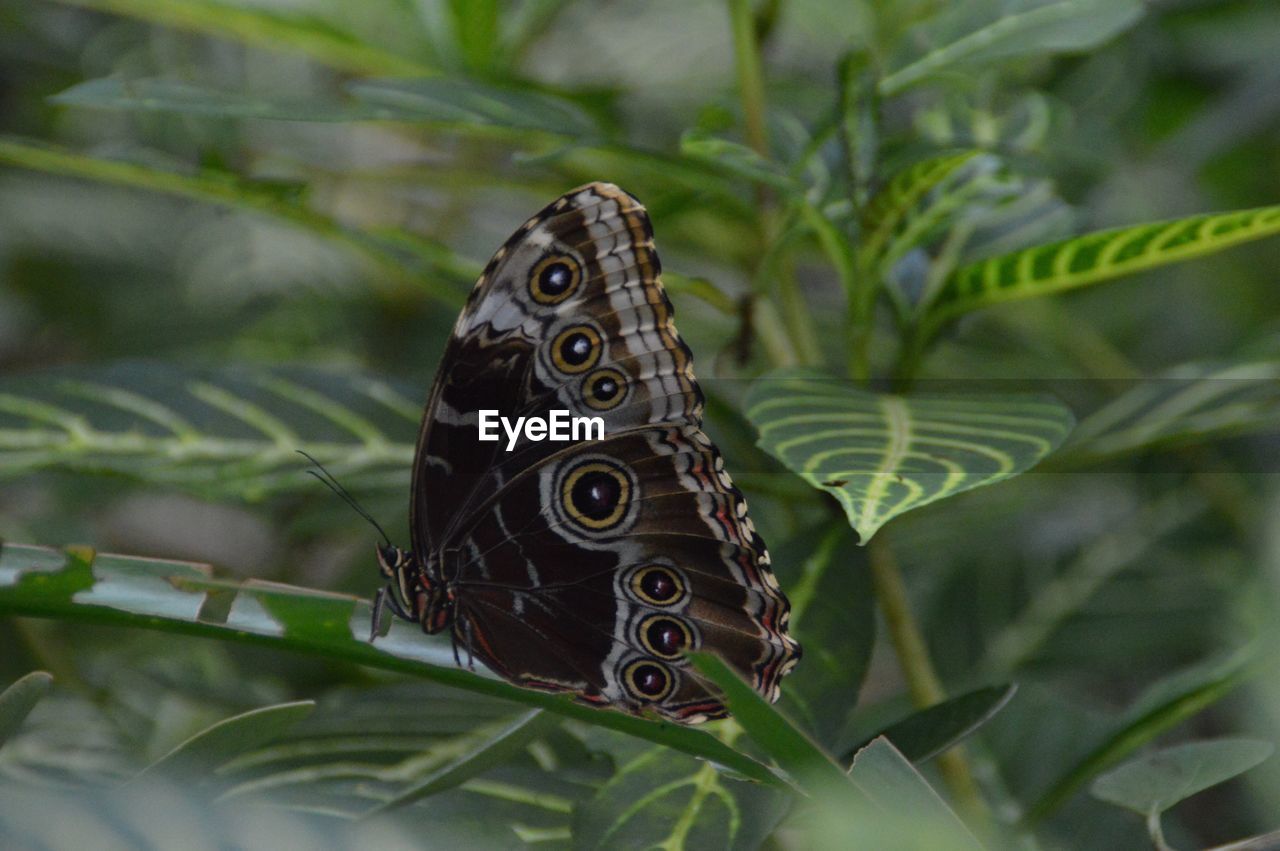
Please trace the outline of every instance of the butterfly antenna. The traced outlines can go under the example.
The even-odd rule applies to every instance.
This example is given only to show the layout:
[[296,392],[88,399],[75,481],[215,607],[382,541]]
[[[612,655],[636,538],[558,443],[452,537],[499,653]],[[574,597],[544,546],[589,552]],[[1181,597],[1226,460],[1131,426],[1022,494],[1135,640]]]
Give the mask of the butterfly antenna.
[[386,546],[391,546],[390,538],[385,531],[372,515],[365,509],[357,501],[318,460],[303,450],[295,450],[313,464],[320,471],[307,469],[307,473],[323,483],[359,515],[371,524],[382,537]]

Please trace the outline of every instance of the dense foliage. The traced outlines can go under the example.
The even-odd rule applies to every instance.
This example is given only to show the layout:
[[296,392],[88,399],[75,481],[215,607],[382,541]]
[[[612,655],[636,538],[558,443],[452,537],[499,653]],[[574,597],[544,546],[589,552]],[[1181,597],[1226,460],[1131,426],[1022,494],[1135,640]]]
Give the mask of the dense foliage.
[[[1269,758],[1280,720],[1275,621],[1280,598],[1280,435],[1280,155],[1279,17],[1269,0],[859,0],[648,2],[405,0],[0,0],[0,836],[62,848],[90,835],[100,847],[189,842],[385,847],[1186,848],[1215,846],[1280,829],[1280,764]],[[368,644],[374,532],[305,472],[302,449],[323,463],[403,542],[412,444],[435,361],[476,273],[504,237],[549,199],[589,179],[617,182],[649,207],[678,321],[708,398],[708,421],[772,551],[806,655],[771,708],[711,655],[691,660],[725,689],[735,718],[694,730],[576,705],[455,667],[449,645],[402,623]]]

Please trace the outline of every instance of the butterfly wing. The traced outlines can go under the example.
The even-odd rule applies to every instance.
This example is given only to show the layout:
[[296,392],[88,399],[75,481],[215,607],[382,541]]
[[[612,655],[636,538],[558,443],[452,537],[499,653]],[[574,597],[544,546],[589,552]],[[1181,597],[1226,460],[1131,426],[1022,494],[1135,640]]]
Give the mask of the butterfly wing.
[[460,640],[490,667],[525,686],[574,692],[583,700],[639,713],[648,707],[673,720],[689,723],[726,714],[716,693],[684,660],[686,650],[714,650],[770,700],[777,698],[779,682],[799,658],[799,646],[787,634],[788,606],[770,570],[769,557],[748,516],[746,502],[725,471],[721,455],[699,427],[688,425],[638,428],[550,458],[515,479],[466,534],[459,551],[458,587]]
[[547,206],[517,230],[489,262],[459,318],[442,359],[417,445],[410,521],[415,552],[438,549],[448,537],[450,528],[517,473],[567,445],[562,442],[520,440],[508,452],[506,434],[493,443],[479,440],[479,412],[496,411],[509,418],[546,415],[552,407],[603,419],[605,434],[641,424],[699,422],[703,400],[691,373],[691,355],[673,327],[671,306],[657,280],[660,269],[646,212],[634,198],[613,185],[596,183],[573,190]]
[[[799,647],[786,633],[788,605],[770,571],[768,555],[715,448],[700,428],[703,400],[661,284],[648,216],[638,201],[613,185],[595,183],[568,193],[531,218],[494,256],[471,295],[446,350],[419,440],[411,519],[415,551],[438,553],[446,578],[456,584],[456,639],[501,675],[527,686],[574,692],[584,701],[638,712],[650,708],[678,722],[723,716],[723,704],[681,657],[687,649],[710,649],[721,655],[763,694],[776,699],[779,680],[799,658]],[[545,416],[553,407],[604,420],[604,441],[544,441],[480,441],[479,412],[494,409],[506,417]]]

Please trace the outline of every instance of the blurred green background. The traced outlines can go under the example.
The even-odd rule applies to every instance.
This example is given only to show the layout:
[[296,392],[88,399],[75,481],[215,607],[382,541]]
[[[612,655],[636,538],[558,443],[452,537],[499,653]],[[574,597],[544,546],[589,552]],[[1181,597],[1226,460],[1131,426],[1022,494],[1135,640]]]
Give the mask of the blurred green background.
[[[760,451],[742,400],[752,380],[772,367],[805,364],[903,385],[912,309],[962,265],[1086,231],[1280,203],[1280,6],[1273,0],[1069,0],[654,2],[339,0],[0,0],[0,540],[213,563],[222,574],[370,596],[377,582],[369,529],[286,455],[259,452],[239,404],[253,405],[335,471],[400,542],[407,539],[408,452],[443,342],[479,269],[512,230],[553,197],[589,179],[617,182],[649,207],[678,321],[708,395],[708,426],[748,496],[784,584],[822,600],[801,630],[807,654],[784,708],[837,757],[911,709],[903,673],[874,605],[865,555],[826,498]],[[1280,723],[1273,631],[1280,592],[1280,239],[1266,239],[1068,294],[982,309],[940,329],[908,378],[920,390],[1034,391],[1059,397],[1082,423],[1075,444],[1032,473],[903,515],[883,530],[948,693],[1017,681],[1020,690],[966,746],[986,815],[967,817],[990,847],[1129,848],[1151,845],[1143,819],[1088,792],[1099,773],[1152,747],[1232,735],[1274,743]],[[340,845],[329,828],[434,771],[515,717],[520,706],[327,658],[79,621],[0,613],[0,685],[41,668],[56,684],[0,755],[0,775],[37,802],[0,811],[19,836],[67,804],[39,790],[125,779],[213,721],[265,704],[316,698],[320,708],[282,741],[207,769],[194,800],[259,803]],[[377,841],[447,847],[812,847],[854,829],[802,802],[577,720],[551,729],[463,785],[418,802]],[[1170,847],[1205,848],[1280,828],[1280,764],[1273,760],[1170,809],[1162,823]],[[915,198],[886,259],[856,269],[882,289],[859,321],[839,247],[865,245],[869,203],[911,165],[966,151],[965,165]],[[200,450],[172,455],[155,423],[171,413]],[[189,801],[174,826],[217,840],[223,829]],[[126,803],[105,818],[117,827],[158,817]],[[235,840],[256,847],[293,828],[284,820]],[[925,776],[957,798],[933,761],[919,761]],[[362,444],[343,423],[349,414],[373,429]]]

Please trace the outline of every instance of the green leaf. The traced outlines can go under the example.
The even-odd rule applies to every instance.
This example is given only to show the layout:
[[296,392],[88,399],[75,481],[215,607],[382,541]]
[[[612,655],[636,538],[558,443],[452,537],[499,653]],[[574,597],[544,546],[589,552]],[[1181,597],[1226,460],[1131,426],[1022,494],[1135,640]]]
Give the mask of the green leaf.
[[693,130],[684,132],[680,141],[680,152],[684,157],[705,162],[727,173],[751,182],[773,187],[786,192],[795,192],[799,188],[794,178],[788,174],[782,165],[764,157],[748,146]]
[[396,620],[387,635],[369,642],[370,602],[345,595],[253,580],[238,582],[216,579],[207,565],[81,552],[66,554],[47,548],[8,544],[0,548],[0,614],[46,617],[181,633],[297,651],[319,658],[409,673],[449,686],[541,708],[600,727],[612,729],[719,763],[755,780],[773,784],[781,782],[769,768],[700,730],[579,705],[564,696],[518,688],[487,673],[476,673],[456,667],[448,638],[425,636],[417,626]]
[[499,4],[494,0],[449,0],[447,7],[452,24],[453,37],[465,68],[474,73],[487,71],[493,64],[494,57],[501,49],[499,25],[500,21]]
[[161,485],[178,486],[205,496],[259,499],[271,493],[315,488],[297,451],[303,448],[341,477],[350,489],[406,487],[420,411],[417,392],[357,373],[306,369],[190,371],[144,362],[123,363],[88,373],[73,371],[0,381],[0,480],[51,468],[89,473],[110,472]]
[[849,778],[888,823],[890,832],[899,832],[908,827],[912,835],[945,838],[944,845],[928,844],[913,847],[956,849],[978,849],[982,847],[964,824],[905,757],[884,737],[873,740],[855,756]]
[[[371,825],[352,824],[325,812],[295,812],[252,804],[211,806],[202,791],[183,784],[162,782],[134,784],[122,789],[99,785],[55,787],[13,782],[0,785],[0,824],[4,825],[6,847],[41,848],[89,847],[111,849],[185,847],[207,849],[304,847],[316,851],[358,848],[413,849],[422,845],[422,828],[411,824]],[[474,837],[478,829],[473,825],[469,834]]]
[[818,796],[842,796],[848,792],[848,781],[844,773],[825,752],[744,681],[718,657],[708,653],[693,653],[690,659],[695,668],[723,692],[725,701],[737,722],[760,748],[776,761],[801,789]]
[[1144,815],[1164,812],[1181,801],[1206,789],[1229,780],[1259,764],[1271,755],[1275,748],[1271,742],[1236,738],[1224,738],[1212,740],[1197,741],[1162,749],[1136,758],[1098,777],[1091,786],[1091,793],[1098,798]]
[[219,765],[235,757],[276,739],[291,727],[312,713],[315,701],[305,700],[255,709],[224,720],[192,736],[143,770],[138,776],[152,779],[158,776],[172,777],[209,775]]
[[[356,820],[440,775],[432,800],[417,809],[432,812],[432,839],[447,847],[469,844],[457,837],[483,835],[482,844],[508,843],[513,823],[549,830],[566,830],[573,803],[590,794],[604,775],[596,757],[556,728],[549,717],[536,743],[506,749],[503,757],[484,767],[485,756],[470,760],[517,720],[510,703],[417,680],[404,679],[380,687],[358,686],[327,692],[314,714],[277,741],[248,752],[220,766],[212,784],[219,806],[240,803],[314,811],[318,804],[329,814]],[[385,825],[414,819],[410,813],[398,813],[377,821]]]
[[431,73],[432,68],[424,63],[384,50],[375,43],[342,31],[316,16],[294,11],[282,12],[247,4],[206,0],[187,0],[177,3],[166,0],[58,0],[63,3],[109,13],[134,17],[156,24],[193,32],[227,38],[268,49],[295,51],[323,64],[354,73],[407,74]]
[[861,221],[863,231],[862,250],[871,256],[876,256],[908,215],[926,196],[960,168],[983,152],[971,150],[944,154],[923,160],[899,172],[875,194],[862,212]]
[[[426,293],[456,308],[479,271],[479,265],[460,260],[450,249],[427,238],[402,232],[385,235],[368,233],[346,225],[274,190],[212,169],[185,172],[126,161],[88,156],[50,145],[0,135],[0,162],[45,172],[167,194],[272,217],[349,250],[373,264],[386,279]],[[453,285],[445,287],[435,280],[436,276]]]
[[877,88],[882,96],[893,96],[927,79],[1013,58],[1063,52],[1081,52],[1097,46],[1135,23],[1143,15],[1144,7],[1140,0],[1016,0],[1012,3],[959,3],[940,19],[923,24],[906,38],[906,44],[937,44],[927,54],[885,76]]
[[1280,425],[1280,361],[1266,360],[1240,363],[1186,364],[1153,379],[1141,381],[1083,420],[1062,452],[1064,458],[1078,457],[1091,460],[1190,442],[1202,442],[1213,437],[1268,430]]
[[1052,398],[1031,395],[983,396],[899,396],[866,392],[847,382],[809,371],[780,371],[759,380],[747,394],[747,415],[760,431],[760,446],[815,487],[834,495],[844,507],[848,519],[864,545],[883,524],[905,512],[954,494],[1006,479],[1025,471],[1051,453],[1068,435],[1074,421],[1069,410]]
[[876,633],[875,599],[865,550],[858,547],[847,525],[826,523],[824,529],[805,531],[773,551],[773,561],[783,571],[790,565],[798,566],[799,572],[781,576],[791,604],[790,630],[804,648],[803,662],[788,677],[779,708],[795,719],[824,747],[834,747],[860,691],[869,666]]
[[575,809],[573,823],[573,848],[586,849],[639,848],[685,849],[757,849],[785,812],[788,797],[777,789],[732,779],[710,764],[702,763],[660,748],[649,748],[631,754],[624,751],[625,759],[611,779]]
[[1120,514],[1095,532],[1079,551],[1050,578],[1019,601],[1021,609],[994,634],[988,637],[985,658],[980,666],[989,676],[1008,676],[1022,666],[1031,664],[1043,653],[1048,642],[1072,617],[1079,617],[1087,604],[1124,569],[1133,565],[1205,513],[1207,504],[1201,496],[1174,489],[1131,512]]
[[1105,230],[994,257],[959,268],[946,280],[924,321],[924,327],[930,334],[950,319],[973,310],[1008,301],[1050,294],[1100,283],[1118,277],[1220,251],[1238,244],[1280,234],[1280,205],[1241,211],[1204,215],[1157,223]]
[[1030,825],[1041,821],[1068,800],[1082,786],[1103,771],[1119,762],[1164,732],[1209,707],[1232,691],[1248,677],[1255,653],[1250,647],[1235,653],[1184,669],[1153,684],[1111,725],[1109,731],[1082,758],[1060,775],[1058,780],[1027,810],[1026,820]]
[[183,81],[158,78],[132,78],[108,77],[80,83],[50,98],[52,102],[62,105],[97,109],[148,112],[172,112],[220,118],[246,118],[319,122],[347,122],[394,118],[398,115],[393,111],[375,106],[330,100],[292,98],[212,89]]
[[855,748],[855,752],[867,746],[873,740],[883,736],[911,762],[918,763],[925,761],[959,743],[986,723],[1007,704],[1017,690],[1015,683],[978,689],[915,712],[885,728],[880,732]]
[[559,719],[535,708],[517,719],[448,764],[434,771],[427,777],[369,812],[366,818],[409,805],[432,795],[457,786],[508,760],[511,756],[524,750],[529,743],[558,723]]
[[408,80],[402,79],[368,80],[348,84],[347,89],[358,101],[377,107],[402,120],[413,120],[495,128],[512,132],[537,132],[581,140],[599,137],[602,131],[594,119],[573,101],[544,92],[452,78],[434,77]]
[[19,728],[28,715],[48,691],[53,681],[53,675],[37,670],[22,677],[0,693],[0,749]]

